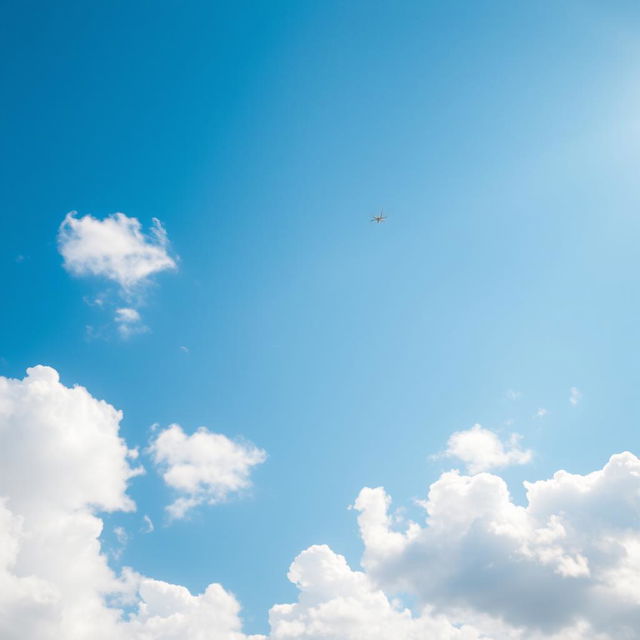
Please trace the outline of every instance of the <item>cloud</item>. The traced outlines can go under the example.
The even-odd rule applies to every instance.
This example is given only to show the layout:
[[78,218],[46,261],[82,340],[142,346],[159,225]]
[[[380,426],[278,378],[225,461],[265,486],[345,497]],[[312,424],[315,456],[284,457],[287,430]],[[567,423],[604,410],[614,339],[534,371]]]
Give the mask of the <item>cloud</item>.
[[344,557],[335,553],[326,545],[314,545],[301,553],[289,568],[288,578],[299,588],[300,596],[297,603],[276,605],[270,610],[269,618],[272,640],[387,640],[422,640],[435,637],[439,640],[478,640],[482,638],[477,631],[465,625],[459,628],[440,615],[433,615],[426,609],[417,618],[397,601],[391,601],[372,581],[365,573],[351,570]]
[[546,408],[539,408],[536,412],[535,417],[541,418],[547,416],[549,412]]
[[113,531],[117,545],[111,550],[111,554],[114,558],[118,559],[121,557],[123,552],[126,547],[129,540],[129,536],[123,526],[115,526]]
[[151,533],[155,530],[155,528],[153,522],[149,516],[145,514],[143,517],[144,526],[141,530],[141,532],[146,534]]
[[515,390],[509,389],[505,394],[506,398],[510,400],[515,401],[522,399],[523,395],[523,393]]
[[[169,253],[168,237],[160,221],[154,218],[149,233],[144,233],[140,221],[121,213],[115,213],[101,220],[89,215],[79,217],[73,212],[67,214],[58,231],[58,248],[64,259],[64,267],[69,273],[79,276],[93,276],[103,278],[118,285],[115,295],[115,304],[109,300],[114,297],[108,291],[84,299],[89,305],[103,308],[116,306],[114,316],[115,329],[124,340],[149,329],[143,323],[139,312],[134,306],[139,307],[143,301],[143,293],[152,276],[162,271],[176,269],[176,261]],[[88,338],[107,336],[112,332],[87,325]]]
[[250,443],[235,442],[222,434],[212,433],[202,426],[193,435],[186,435],[179,425],[174,424],[159,433],[151,445],[149,449],[155,463],[162,471],[163,478],[166,484],[181,494],[167,509],[172,518],[182,518],[188,510],[202,503],[214,504],[226,500],[230,494],[246,489],[251,485],[250,474],[252,467],[263,462],[267,454]]
[[117,283],[123,290],[128,291],[146,282],[153,274],[176,267],[176,261],[168,254],[168,240],[166,232],[159,220],[154,218],[150,233],[143,233],[141,224],[135,217],[129,217],[122,213],[115,213],[101,220],[89,215],[77,218],[74,212],[67,214],[59,229],[58,236],[59,250],[64,259],[64,267],[72,274],[82,276],[89,275],[102,277]]
[[[0,637],[4,640],[147,640],[249,640],[240,630],[239,607],[235,598],[218,585],[210,585],[202,596],[192,596],[185,588],[141,577],[128,570],[118,576],[109,566],[99,540],[103,527],[99,511],[131,511],[136,507],[126,493],[128,482],[141,471],[128,464],[135,455],[117,434],[122,414],[106,402],[93,398],[83,386],[67,387],[60,383],[56,370],[40,366],[29,369],[24,380],[0,378],[0,569]],[[126,603],[135,613],[130,621],[118,603]]]
[[219,584],[210,584],[201,595],[193,595],[185,587],[147,578],[139,579],[138,590],[141,599],[138,609],[126,626],[127,636],[135,640],[252,640],[260,640],[264,636],[247,636],[241,631],[240,607],[236,599]]
[[115,320],[118,331],[123,338],[127,338],[133,335],[145,332],[149,329],[142,323],[142,319],[139,312],[135,309],[131,308],[117,308],[115,315]]
[[[126,494],[127,481],[139,472],[129,467],[129,451],[125,443],[117,434],[122,414],[107,403],[93,398],[82,386],[66,387],[60,383],[58,373],[50,367],[37,366],[27,370],[27,376],[23,381],[0,377],[0,463],[3,494],[11,497],[10,504],[18,503],[33,512],[45,507],[50,510],[67,510],[80,509],[89,503],[104,511],[133,510],[134,504]],[[79,450],[88,455],[76,455]]]
[[582,393],[580,391],[577,387],[573,386],[570,390],[569,400],[570,404],[574,406],[578,405],[582,397]]
[[128,534],[122,526],[116,526],[113,530],[117,540],[119,544],[125,546],[128,541]]
[[521,449],[519,445],[520,436],[516,434],[511,435],[505,445],[495,433],[476,424],[471,429],[453,433],[448,441],[444,456],[458,458],[466,465],[470,473],[476,473],[517,464],[524,464],[530,461],[532,457],[532,451]]
[[0,494],[3,498],[0,508],[0,582],[0,638],[26,640],[89,637],[108,640],[119,615],[104,605],[103,593],[122,591],[122,586],[108,566],[98,540],[103,523],[94,511],[131,511],[135,506],[126,493],[127,482],[138,472],[129,466],[126,445],[117,433],[121,414],[108,404],[95,399],[82,387],[67,388],[60,383],[57,373],[52,368],[39,366],[28,370],[25,380],[0,379]]
[[363,488],[354,506],[360,512],[359,524],[365,547],[363,565],[372,581],[390,593],[410,593],[420,606],[430,605],[456,623],[469,623],[496,639],[581,638],[635,638],[640,624],[640,582],[636,579],[640,568],[640,526],[636,517],[640,506],[640,460],[629,452],[612,456],[603,469],[583,476],[560,471],[548,480],[526,483],[527,505],[515,505],[503,480],[493,474],[463,475],[456,471],[444,473],[431,487],[424,505],[426,518],[423,525],[412,523],[403,531],[393,530],[389,513],[390,500],[382,488]]

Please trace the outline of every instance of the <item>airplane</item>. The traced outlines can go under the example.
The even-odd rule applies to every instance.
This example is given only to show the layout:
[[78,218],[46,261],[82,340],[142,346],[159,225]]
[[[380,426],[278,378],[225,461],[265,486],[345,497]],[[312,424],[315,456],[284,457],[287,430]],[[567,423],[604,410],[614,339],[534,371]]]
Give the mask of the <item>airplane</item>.
[[383,210],[381,209],[380,215],[376,215],[371,218],[371,222],[374,222],[378,224],[385,221],[387,217],[383,215]]

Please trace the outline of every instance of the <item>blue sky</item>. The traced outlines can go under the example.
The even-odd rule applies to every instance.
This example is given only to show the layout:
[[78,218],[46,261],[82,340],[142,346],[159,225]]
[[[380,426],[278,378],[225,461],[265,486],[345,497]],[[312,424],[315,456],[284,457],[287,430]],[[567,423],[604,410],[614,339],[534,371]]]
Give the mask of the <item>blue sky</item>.
[[[363,547],[351,506],[361,488],[382,486],[412,514],[414,503],[451,463],[431,456],[445,450],[450,434],[479,423],[505,437],[517,431],[534,454],[530,463],[503,471],[517,503],[524,503],[521,481],[545,478],[562,468],[581,475],[602,467],[613,452],[637,451],[639,307],[635,289],[640,265],[637,167],[640,159],[639,8],[627,2],[240,2],[193,2],[16,3],[5,7],[2,29],[3,87],[0,271],[4,302],[0,322],[0,375],[18,379],[35,363],[55,367],[67,387],[77,383],[124,412],[121,431],[129,446],[148,447],[152,425],[180,424],[190,434],[200,426],[254,443],[269,455],[252,473],[252,488],[238,499],[196,508],[188,518],[169,523],[164,510],[171,493],[151,466],[129,486],[139,511],[105,515],[104,549],[114,547],[113,526],[130,531],[129,543],[111,562],[199,592],[212,582],[220,582],[242,602],[246,632],[266,634],[268,607],[297,598],[285,571],[296,554],[313,544],[327,544],[357,568]],[[153,217],[163,221],[178,268],[154,277],[139,304],[148,331],[123,340],[111,329],[111,315],[86,302],[108,288],[100,278],[74,277],[64,270],[56,239],[63,217],[71,210],[100,219],[119,211],[149,227]],[[145,513],[157,524],[152,534],[138,534]],[[389,219],[379,226],[368,221],[382,206]],[[583,394],[576,406],[569,402],[571,386]],[[93,338],[87,324],[104,332]]]

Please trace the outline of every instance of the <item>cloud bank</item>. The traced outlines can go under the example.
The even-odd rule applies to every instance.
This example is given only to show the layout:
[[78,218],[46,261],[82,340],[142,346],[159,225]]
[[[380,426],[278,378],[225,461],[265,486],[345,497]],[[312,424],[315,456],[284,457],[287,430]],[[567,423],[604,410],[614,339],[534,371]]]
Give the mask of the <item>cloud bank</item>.
[[[248,636],[243,630],[238,600],[219,584],[209,585],[201,594],[127,570],[117,573],[109,566],[99,540],[103,525],[100,512],[135,510],[126,487],[140,471],[132,465],[136,457],[119,435],[121,413],[80,386],[64,387],[53,368],[33,367],[22,381],[0,377],[0,635],[5,640],[338,640],[550,640],[635,640],[640,623],[640,459],[628,452],[612,456],[602,469],[583,475],[559,471],[547,480],[525,483],[526,504],[515,504],[503,479],[486,471],[470,475],[447,470],[428,488],[421,521],[398,526],[390,510],[391,500],[382,487],[362,489],[355,503],[364,550],[361,570],[352,569],[344,558],[322,544],[301,551],[287,573],[300,594],[295,602],[274,605],[269,613],[269,636]],[[230,444],[204,429],[188,437],[176,424],[160,433],[155,442],[159,451],[173,451],[175,459],[162,454],[175,487],[204,501],[215,500],[247,482],[247,475],[231,473],[224,481],[211,474],[209,452],[200,459],[194,450]]]

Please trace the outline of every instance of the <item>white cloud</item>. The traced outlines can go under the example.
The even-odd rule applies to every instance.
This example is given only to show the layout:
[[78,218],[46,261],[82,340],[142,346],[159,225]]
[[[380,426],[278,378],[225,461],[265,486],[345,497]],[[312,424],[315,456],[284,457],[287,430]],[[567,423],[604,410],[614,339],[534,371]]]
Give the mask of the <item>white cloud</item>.
[[[37,366],[27,370],[27,376],[23,381],[0,377],[0,440],[1,494],[10,496],[9,506],[16,503],[35,512],[41,508],[65,510],[80,509],[88,503],[104,511],[133,510],[133,504],[125,492],[128,479],[135,474],[127,462],[129,452],[124,441],[117,434],[122,414],[107,403],[93,398],[82,386],[68,388],[60,383],[57,372],[49,367]],[[80,450],[87,455],[76,455]]]
[[472,628],[465,626],[458,628],[441,615],[433,615],[426,608],[422,615],[416,617],[398,602],[390,600],[371,580],[365,573],[351,570],[343,556],[336,554],[327,546],[315,545],[302,552],[295,560],[289,570],[288,577],[300,590],[298,603],[277,605],[272,608],[269,614],[272,640],[421,640],[428,638],[442,640],[478,640],[482,637]]
[[135,640],[260,640],[264,636],[247,636],[241,631],[240,607],[236,599],[218,584],[210,584],[201,595],[193,595],[185,587],[147,578],[140,578],[138,585],[138,590],[141,599],[138,609],[126,626],[130,639]]
[[135,309],[131,308],[117,308],[115,315],[115,320],[118,331],[123,338],[127,338],[135,334],[142,333],[149,329],[142,323],[142,319],[139,312]]
[[476,424],[471,429],[453,433],[448,440],[445,456],[457,458],[464,462],[471,474],[517,464],[525,464],[531,460],[532,454],[530,450],[522,450],[519,445],[520,435],[512,434],[505,445],[495,433]]
[[58,235],[58,247],[64,259],[64,266],[70,272],[76,275],[90,275],[103,277],[118,283],[126,292],[147,281],[149,277],[158,272],[176,267],[175,260],[168,254],[168,239],[165,231],[160,222],[154,218],[150,234],[145,234],[139,221],[122,213],[115,213],[101,220],[88,215],[78,218],[74,211],[66,216],[60,227]]
[[[79,217],[73,212],[68,214],[60,226],[58,234],[58,248],[64,259],[64,266],[67,271],[78,276],[94,276],[104,278],[117,284],[118,288],[114,298],[108,291],[84,299],[89,305],[103,308],[116,306],[114,316],[115,327],[120,337],[126,339],[149,330],[142,321],[139,311],[132,307],[142,305],[145,286],[153,275],[162,271],[176,268],[176,260],[169,254],[167,233],[155,217],[149,233],[144,233],[140,221],[121,213],[115,213],[101,220],[89,215]],[[87,325],[87,335],[91,338],[108,336],[112,331]]]
[[[547,481],[526,483],[527,505],[515,505],[502,478],[487,473],[465,476],[456,471],[445,472],[429,489],[428,499],[422,503],[427,515],[424,524],[410,522],[400,531],[389,511],[391,500],[382,488],[362,490],[355,505],[365,550],[362,571],[351,571],[344,558],[324,546],[312,546],[297,557],[288,574],[301,593],[296,603],[274,606],[270,612],[271,640],[421,640],[425,638],[479,640],[636,640],[640,621],[640,524],[636,518],[640,507],[640,460],[628,452],[613,456],[602,470],[583,476],[560,471]],[[413,613],[388,594],[407,594],[414,603]]]
[[519,400],[523,397],[523,393],[515,390],[509,389],[507,391],[505,395],[507,399],[515,401]]
[[[53,369],[41,366],[30,369],[24,381],[0,377],[0,566],[0,637],[4,640],[168,640],[249,640],[240,631],[239,607],[235,599],[218,585],[209,586],[202,596],[192,596],[183,587],[157,582],[128,572],[118,577],[109,566],[99,540],[103,525],[97,511],[133,510],[134,504],[126,494],[127,482],[139,471],[131,468],[128,461],[136,456],[118,435],[121,413],[108,404],[92,397],[83,387],[64,387]],[[126,602],[138,612],[129,623],[117,602]],[[115,531],[123,541],[125,531]]]
[[486,473],[466,477],[455,471],[444,473],[429,489],[424,525],[411,524],[405,531],[392,530],[388,514],[389,500],[383,489],[363,489],[356,503],[365,550],[363,564],[375,583],[389,592],[405,592],[448,616],[454,622],[471,624],[497,639],[508,638],[617,638],[633,639],[640,624],[640,525],[636,517],[640,506],[640,460],[629,453],[614,455],[602,470],[583,476],[560,471],[549,480],[524,484],[527,491],[527,506],[515,505],[502,478]]
[[569,400],[570,404],[574,406],[578,405],[582,397],[582,393],[580,391],[577,387],[573,386],[570,390]]
[[100,551],[99,537],[103,523],[95,514],[95,510],[131,510],[135,507],[125,493],[128,480],[136,473],[127,463],[127,446],[117,435],[121,414],[108,404],[95,399],[82,387],[67,388],[60,384],[57,373],[49,367],[33,367],[24,380],[0,379],[0,496],[5,497],[0,518],[1,557],[0,564],[0,635],[3,639],[40,640],[89,637],[108,640],[119,613],[104,606],[103,594],[123,590]]
[[547,409],[543,408],[539,408],[536,412],[535,416],[539,418],[541,418],[547,416],[549,412]]
[[160,467],[165,483],[181,494],[167,509],[172,518],[182,518],[190,508],[203,503],[212,504],[223,501],[231,494],[249,487],[252,467],[263,462],[267,454],[250,443],[236,442],[221,434],[213,433],[201,426],[193,435],[186,435],[179,425],[174,424],[159,433],[149,448],[154,461]]

